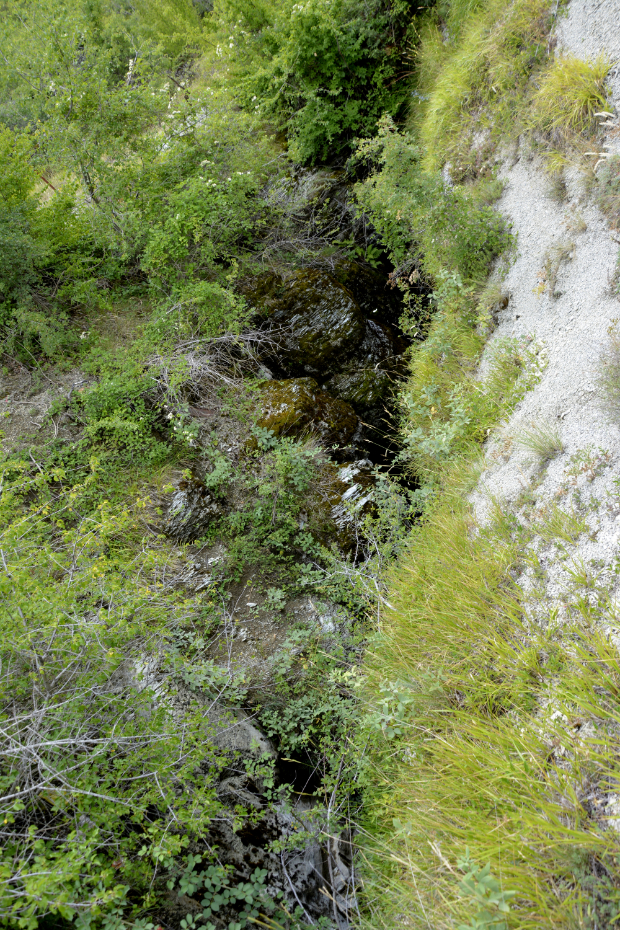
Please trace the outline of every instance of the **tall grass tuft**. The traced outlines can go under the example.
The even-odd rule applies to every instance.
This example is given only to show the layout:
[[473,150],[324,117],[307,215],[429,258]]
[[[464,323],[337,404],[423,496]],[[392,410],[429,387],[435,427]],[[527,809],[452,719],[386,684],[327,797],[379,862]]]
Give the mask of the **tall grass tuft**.
[[457,926],[486,926],[470,897],[463,894],[463,870],[458,864],[467,854],[480,868],[490,862],[491,873],[511,902],[490,926],[525,929],[609,926],[620,911],[617,867],[620,835],[607,824],[606,803],[620,775],[620,667],[615,647],[597,627],[575,620],[559,635],[554,625],[526,619],[517,582],[522,539],[507,520],[486,528],[475,527],[461,489],[465,467],[461,463],[443,497],[413,534],[409,551],[392,575],[390,601],[394,607],[369,667],[371,699],[391,681],[396,702],[406,685],[411,700],[401,736],[378,746],[375,762],[379,783],[367,819],[365,891],[375,927],[405,926],[443,930]]
[[423,163],[426,170],[436,170],[449,160],[456,175],[477,176],[485,159],[485,145],[473,144],[476,137],[487,134],[487,147],[491,148],[500,136],[518,134],[523,127],[525,118],[525,93],[532,75],[543,67],[546,56],[547,37],[554,19],[555,7],[551,0],[486,0],[486,2],[462,2],[451,4],[444,27],[431,21],[421,32],[421,41],[418,53],[420,94],[411,114],[411,126],[417,131],[424,152]]
[[591,132],[595,126],[594,114],[604,108],[606,103],[605,81],[611,65],[610,61],[604,54],[593,61],[584,61],[574,56],[555,58],[542,77],[539,88],[534,98],[533,119],[536,126],[547,131],[558,130],[564,133],[574,134]]
[[543,423],[523,430],[519,435],[516,440],[519,445],[525,448],[533,454],[541,467],[543,467],[564,451],[564,445],[558,427],[553,424]]

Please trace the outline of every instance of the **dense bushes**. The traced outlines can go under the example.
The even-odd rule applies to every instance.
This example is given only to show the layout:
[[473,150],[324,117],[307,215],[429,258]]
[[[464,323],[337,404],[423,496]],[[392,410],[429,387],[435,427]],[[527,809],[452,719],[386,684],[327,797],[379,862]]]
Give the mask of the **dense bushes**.
[[446,273],[457,273],[464,282],[481,281],[486,277],[491,263],[511,243],[511,237],[501,216],[483,201],[475,189],[449,185],[440,175],[424,170],[420,162],[420,151],[412,135],[399,133],[391,120],[387,118],[382,121],[377,138],[364,141],[358,146],[358,156],[379,165],[366,181],[357,185],[356,192],[359,203],[370,215],[386,246],[397,269],[423,266],[425,273],[432,279]]
[[[198,308],[205,336],[236,328],[242,306],[229,294],[229,268],[255,249],[253,238],[264,220],[266,205],[256,194],[264,177],[265,148],[250,133],[248,122],[227,104],[187,94],[169,71],[183,66],[180,52],[172,61],[166,33],[158,46],[148,39],[155,27],[141,7],[125,20],[104,17],[100,7],[76,2],[40,9],[25,0],[8,22],[7,59],[21,82],[3,89],[24,120],[11,117],[15,130],[3,129],[0,144],[0,163],[4,177],[0,235],[4,244],[0,288],[3,305],[1,317],[6,348],[23,361],[68,350],[68,340],[60,335],[67,317],[110,306],[110,300],[139,287],[165,310],[178,301]],[[198,27],[189,13],[189,23],[171,45],[184,35],[184,50],[196,39]],[[131,41],[127,49],[119,37],[123,24]],[[124,65],[121,70],[118,57],[127,54]],[[178,6],[171,1],[160,13]]]
[[244,105],[264,117],[275,117],[288,136],[291,155],[297,161],[315,163],[347,154],[355,137],[372,133],[379,118],[385,113],[404,116],[410,92],[407,79],[411,66],[407,58],[413,36],[411,27],[414,16],[425,4],[403,0],[374,0],[363,4],[350,0],[314,0],[253,3],[246,0],[223,0],[215,5],[215,15],[229,24],[230,33],[228,44],[241,59],[238,75]]

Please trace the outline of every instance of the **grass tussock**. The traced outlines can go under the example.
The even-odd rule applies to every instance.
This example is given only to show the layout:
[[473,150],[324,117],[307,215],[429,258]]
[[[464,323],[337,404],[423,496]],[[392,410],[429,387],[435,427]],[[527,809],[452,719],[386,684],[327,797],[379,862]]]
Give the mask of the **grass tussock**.
[[605,81],[611,65],[610,59],[603,55],[592,61],[585,61],[573,56],[565,56],[554,59],[542,76],[539,88],[533,100],[533,119],[536,126],[544,131],[559,131],[564,134],[591,133],[595,127],[595,113],[605,108],[606,100]]
[[449,160],[457,180],[491,171],[493,154],[499,138],[517,136],[524,123],[526,91],[533,75],[542,69],[545,64],[548,35],[554,20],[556,6],[549,0],[515,0],[508,4],[499,0],[489,0],[483,3],[465,2],[452,5],[445,21],[430,20],[422,32],[418,54],[421,100],[411,113],[411,125],[417,130],[424,153],[424,168],[435,171]]
[[523,430],[517,438],[517,443],[532,453],[539,465],[543,467],[564,451],[564,445],[558,427],[553,424],[544,423]]
[[[507,4],[499,0],[453,3],[443,18],[437,12],[431,13],[421,31],[418,50],[419,90],[411,112],[410,124],[419,139],[423,151],[422,164],[426,171],[437,171],[448,161],[453,179],[458,182],[475,180],[493,173],[497,145],[526,134],[545,155],[551,172],[557,174],[566,164],[568,150],[581,150],[585,141],[592,143],[597,128],[595,114],[606,108],[606,79],[611,62],[603,55],[590,62],[569,55],[549,60],[549,38],[560,8],[550,0],[513,0]],[[552,195],[565,192],[556,184]]]

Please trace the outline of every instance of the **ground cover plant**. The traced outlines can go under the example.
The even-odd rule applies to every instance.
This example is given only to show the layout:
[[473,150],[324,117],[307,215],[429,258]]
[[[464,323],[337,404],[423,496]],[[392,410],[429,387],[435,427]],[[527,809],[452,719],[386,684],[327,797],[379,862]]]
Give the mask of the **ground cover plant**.
[[[381,139],[366,143],[372,170],[357,194],[383,231],[405,292],[409,282],[428,274],[434,284],[434,313],[416,333],[408,380],[401,388],[403,453],[421,484],[417,493],[422,516],[389,578],[379,633],[366,659],[367,728],[374,785],[367,794],[360,852],[365,859],[364,894],[368,927],[588,927],[612,926],[618,915],[618,836],[610,824],[617,774],[615,679],[618,655],[607,637],[610,581],[596,580],[593,567],[571,560],[570,549],[592,529],[588,519],[597,503],[573,485],[587,472],[587,464],[568,462],[561,500],[532,514],[535,489],[514,509],[497,504],[483,525],[476,523],[468,498],[482,469],[478,446],[545,367],[544,353],[534,343],[502,347],[485,382],[476,367],[501,299],[501,263],[486,282],[489,264],[510,245],[509,231],[487,220],[486,205],[500,190],[484,189],[484,179],[493,177],[498,144],[527,140],[538,151],[563,158],[594,147],[593,113],[604,109],[606,61],[580,62],[550,57],[549,30],[562,4],[517,2],[438,4],[420,27],[417,86],[407,134],[384,124]],[[425,200],[429,193],[434,206],[444,198],[468,211],[467,225],[481,224],[475,237],[438,235]],[[550,428],[522,437],[539,462],[536,482],[563,448],[559,430]],[[549,546],[568,569],[559,607],[547,594]],[[603,402],[613,409],[613,345],[601,371]],[[600,200],[613,213],[613,166],[610,160]],[[603,450],[595,468],[604,468]],[[600,694],[593,681],[601,673]]]
[[[283,270],[369,253],[346,212],[346,230],[314,204],[307,217],[287,193],[294,185],[294,166],[265,120],[274,117],[306,163],[349,152],[359,130],[370,131],[384,107],[396,114],[407,95],[400,78],[411,13],[407,4],[338,7],[335,21],[320,3],[293,20],[287,3],[259,6],[216,4],[214,11],[180,0],[160,4],[22,3],[7,6],[0,50],[5,65],[0,78],[0,342],[7,389],[1,468],[2,705],[0,919],[18,927],[66,926],[147,929],[174,921],[180,926],[240,930],[256,919],[291,928],[306,926],[308,914],[276,893],[262,867],[246,873],[222,862],[213,836],[228,823],[233,834],[261,828],[255,806],[224,801],[218,792],[231,760],[215,739],[213,704],[256,716],[284,758],[302,754],[323,812],[291,838],[292,847],[341,830],[354,811],[363,777],[359,756],[348,752],[358,704],[354,667],[359,661],[364,629],[349,629],[345,646],[321,630],[304,628],[286,615],[285,606],[297,594],[325,600],[359,621],[377,588],[379,568],[397,550],[410,506],[384,476],[358,542],[375,546],[362,575],[329,536],[328,478],[337,468],[314,443],[253,429],[257,413],[257,337],[242,285],[266,267]],[[290,628],[268,682],[249,680],[231,663],[213,661],[213,640],[235,634],[229,593],[251,575],[261,593],[261,609]],[[171,495],[197,472],[217,514],[197,543],[225,546],[228,557],[199,592],[185,581],[196,540],[165,533]],[[224,409],[242,449],[240,461],[208,438],[191,410],[200,403]],[[267,807],[291,814],[290,789],[275,785],[273,760],[253,761],[246,772],[263,790]],[[29,433],[15,426],[14,393],[26,383],[40,422]],[[333,43],[345,42],[341,93],[327,80]],[[305,63],[290,54],[310,20],[314,27]],[[223,36],[232,32],[239,70],[230,78]],[[280,72],[288,74],[285,95],[271,94]],[[263,96],[258,110],[248,95],[252,78]],[[366,93],[369,68],[376,74],[373,94]],[[284,861],[288,840],[272,851]],[[315,49],[325,52],[317,75]]]
[[[499,3],[449,3],[444,9],[440,4],[424,25],[418,54],[420,95],[411,112],[411,126],[417,127],[425,168],[437,170],[447,160],[457,181],[489,171],[495,146],[500,137],[514,137],[524,128],[528,96],[532,91],[531,78],[544,67],[547,57],[547,40],[554,17],[558,14],[559,5],[542,0],[524,0],[507,5]],[[442,28],[447,31],[451,41],[443,41]]]

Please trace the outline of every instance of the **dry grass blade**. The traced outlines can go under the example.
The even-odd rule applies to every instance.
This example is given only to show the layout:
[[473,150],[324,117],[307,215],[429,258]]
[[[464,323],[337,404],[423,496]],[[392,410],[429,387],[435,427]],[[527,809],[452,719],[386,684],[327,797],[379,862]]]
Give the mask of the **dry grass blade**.
[[177,344],[172,351],[161,355],[153,355],[147,363],[156,376],[160,387],[170,399],[177,399],[182,386],[192,384],[194,391],[198,385],[205,389],[214,389],[224,386],[232,387],[241,385],[244,377],[250,371],[261,371],[259,356],[275,350],[285,332],[284,327],[247,331],[240,334],[226,334],[214,339],[191,338]]

